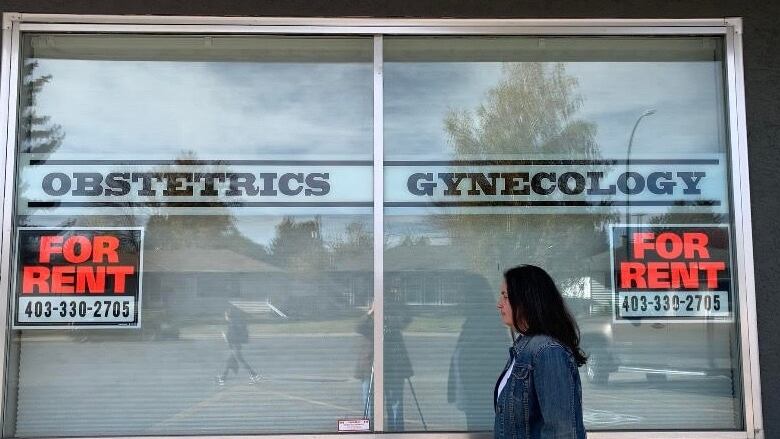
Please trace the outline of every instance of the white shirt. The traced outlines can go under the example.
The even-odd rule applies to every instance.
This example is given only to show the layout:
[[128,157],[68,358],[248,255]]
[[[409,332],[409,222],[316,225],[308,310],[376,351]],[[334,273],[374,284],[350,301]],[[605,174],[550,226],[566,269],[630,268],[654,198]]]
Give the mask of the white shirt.
[[[496,402],[498,402],[498,398],[500,397],[501,393],[507,382],[515,363],[514,358],[512,362],[504,374],[499,384],[498,390],[496,394]],[[519,331],[518,336],[520,337],[524,336],[524,333],[520,332]]]
[[498,390],[496,395],[497,401],[495,402],[497,402],[500,395],[507,382],[515,363],[515,362],[514,358],[511,364],[504,374],[499,385]]

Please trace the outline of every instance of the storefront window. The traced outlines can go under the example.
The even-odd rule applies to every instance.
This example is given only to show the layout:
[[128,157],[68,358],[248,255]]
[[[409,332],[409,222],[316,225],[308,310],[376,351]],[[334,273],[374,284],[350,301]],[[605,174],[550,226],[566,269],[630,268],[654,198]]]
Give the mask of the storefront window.
[[[466,37],[82,34],[22,33],[11,264],[10,335],[3,435],[13,437],[273,434],[360,431],[415,432],[486,432],[493,429],[493,386],[506,361],[513,334],[501,324],[495,307],[502,273],[516,264],[538,264],[553,275],[579,325],[588,362],[582,369],[585,424],[589,430],[735,430],[744,429],[738,298],[728,133],[722,37]],[[384,208],[374,210],[374,169],[383,169]],[[382,90],[381,124],[374,124],[374,95]],[[374,333],[374,315],[381,308],[383,333]],[[382,60],[374,60],[373,44],[383,41]],[[381,351],[382,365],[374,365],[374,340]],[[384,413],[374,413],[374,401],[383,401]]]
[[[338,419],[364,417],[365,404],[355,359],[371,355],[372,327],[359,339],[353,335],[372,298],[372,232],[370,188],[334,187],[329,194],[324,184],[339,178],[371,180],[372,140],[372,40],[367,38],[51,35],[27,35],[24,44],[15,228],[42,228],[64,242],[52,244],[53,264],[69,265],[60,252],[69,238],[90,233],[113,236],[105,227],[143,229],[142,278],[138,329],[97,309],[88,295],[58,295],[50,312],[19,309],[19,330],[12,332],[12,360],[7,418],[16,437],[333,432]],[[85,302],[85,317],[65,315],[58,324],[61,302]],[[119,243],[120,261],[140,255],[139,249]],[[65,274],[61,282],[79,291],[97,291],[87,284],[80,285]],[[93,258],[76,266],[101,266]],[[36,325],[54,324],[52,329],[27,329]],[[39,255],[36,246],[18,251]],[[109,258],[98,259],[110,269]]]
[[[388,410],[388,427],[406,431],[492,430],[492,387],[506,360],[510,336],[497,320],[495,304],[502,272],[517,264],[537,264],[553,274],[581,328],[583,348],[591,358],[582,370],[585,424],[589,430],[700,429],[739,429],[742,422],[735,285],[728,270],[730,212],[722,52],[719,38],[414,38],[385,38],[385,284],[386,312],[407,297],[416,298],[404,304],[404,346],[386,341],[385,358],[407,353],[410,360],[385,363],[385,380],[406,391],[402,421]],[[631,232],[708,237],[710,257],[726,263],[710,290],[723,290],[721,295],[697,292],[697,285],[671,293],[670,274],[659,268],[659,285],[613,299],[613,268],[627,248],[620,240],[627,232],[617,224],[632,224]],[[450,302],[425,301],[431,284],[445,287]],[[673,304],[690,296],[695,311],[674,311]],[[721,303],[721,312],[703,310],[713,300]],[[685,264],[685,257],[674,256],[674,263]]]

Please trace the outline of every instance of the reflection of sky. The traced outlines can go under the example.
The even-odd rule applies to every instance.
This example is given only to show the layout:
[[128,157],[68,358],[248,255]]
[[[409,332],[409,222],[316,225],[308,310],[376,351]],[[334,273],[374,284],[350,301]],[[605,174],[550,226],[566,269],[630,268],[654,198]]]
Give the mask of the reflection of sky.
[[[62,125],[66,136],[60,153],[126,152],[175,154],[189,149],[201,157],[216,155],[265,155],[292,158],[305,154],[311,156],[370,158],[372,150],[372,67],[369,63],[277,63],[42,60],[36,74],[50,74],[54,77],[39,95],[39,114],[51,116],[53,122]],[[604,156],[624,156],[631,128],[639,115],[648,108],[656,108],[657,114],[643,119],[634,139],[634,152],[720,152],[724,151],[720,62],[572,62],[566,65],[567,72],[578,80],[583,103],[578,118],[597,124],[596,139]],[[385,148],[388,157],[401,158],[409,154],[438,156],[449,153],[451,147],[442,123],[450,109],[474,110],[501,78],[501,63],[490,62],[426,63],[390,63],[385,63]]]
[[[624,157],[631,129],[638,116],[650,108],[657,109],[656,114],[643,120],[635,135],[632,151],[636,153],[683,152],[723,152],[723,103],[721,97],[720,62],[578,62],[565,64],[567,72],[577,79],[583,103],[577,118],[597,124],[596,140],[604,156]],[[400,159],[409,154],[435,155],[449,152],[452,147],[442,124],[449,110],[453,109],[473,111],[484,102],[488,91],[501,80],[501,63],[385,63],[385,148],[387,156]]]
[[193,151],[200,157],[229,154],[240,156],[244,154],[283,154],[288,157],[303,154],[341,155],[363,159],[372,157],[372,67],[370,63],[248,63],[88,61],[42,59],[35,74],[52,74],[52,80],[40,93],[38,113],[51,116],[53,122],[62,125],[66,136],[59,152],[66,153],[156,153],[176,154],[187,149]]

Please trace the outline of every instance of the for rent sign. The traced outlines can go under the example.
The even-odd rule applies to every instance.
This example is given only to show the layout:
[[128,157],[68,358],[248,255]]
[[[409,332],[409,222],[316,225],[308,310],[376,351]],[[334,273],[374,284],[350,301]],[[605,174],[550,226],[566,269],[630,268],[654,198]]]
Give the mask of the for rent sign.
[[139,228],[26,228],[18,228],[17,243],[17,266],[15,284],[15,303],[14,328],[48,328],[65,326],[106,327],[125,326],[140,327],[140,313],[143,230]]
[[613,270],[613,296],[614,320],[619,321],[647,320],[656,321],[694,321],[731,320],[733,306],[729,254],[729,238],[728,227],[724,225],[616,225],[611,227],[611,246]]

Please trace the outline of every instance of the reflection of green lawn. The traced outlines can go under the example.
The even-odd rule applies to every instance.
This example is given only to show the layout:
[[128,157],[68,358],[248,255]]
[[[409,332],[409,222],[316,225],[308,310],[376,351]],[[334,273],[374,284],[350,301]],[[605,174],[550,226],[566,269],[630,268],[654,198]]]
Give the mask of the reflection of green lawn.
[[406,332],[422,332],[445,333],[458,333],[460,330],[464,319],[460,316],[416,316],[412,321],[410,325],[406,328]]
[[[263,322],[249,322],[248,327],[250,334],[281,334],[286,333],[290,334],[303,333],[355,333],[360,317],[346,317],[341,319],[327,320],[282,320]],[[426,316],[414,316],[411,322],[403,331],[410,333],[458,333],[463,323],[463,318],[459,316]],[[191,331],[221,333],[224,329],[224,325],[208,324],[184,324],[179,328],[184,334]]]

